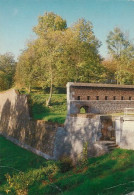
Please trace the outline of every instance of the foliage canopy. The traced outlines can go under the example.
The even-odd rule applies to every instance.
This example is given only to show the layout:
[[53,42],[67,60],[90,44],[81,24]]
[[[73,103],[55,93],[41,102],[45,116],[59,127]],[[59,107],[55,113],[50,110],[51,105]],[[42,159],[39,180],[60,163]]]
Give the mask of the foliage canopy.
[[101,63],[101,58],[99,54],[98,48],[100,47],[100,43],[94,34],[93,29],[91,22],[84,19],[80,19],[70,27],[67,28],[66,21],[59,16],[51,12],[49,12],[39,17],[38,24],[33,29],[37,35],[37,39],[29,43],[26,50],[20,55],[19,60],[17,65],[16,76],[16,82],[20,84],[23,87],[30,87],[39,86],[43,88],[50,87],[50,97],[48,100],[48,105],[52,96],[53,86],[61,87],[65,87],[66,83],[69,81],[92,82],[97,82],[103,80],[103,75],[104,69]]
[[11,87],[12,87],[14,80],[14,76],[16,67],[16,63],[14,59],[14,56],[10,53],[5,53],[7,54],[0,55],[0,90],[5,90],[10,88]]

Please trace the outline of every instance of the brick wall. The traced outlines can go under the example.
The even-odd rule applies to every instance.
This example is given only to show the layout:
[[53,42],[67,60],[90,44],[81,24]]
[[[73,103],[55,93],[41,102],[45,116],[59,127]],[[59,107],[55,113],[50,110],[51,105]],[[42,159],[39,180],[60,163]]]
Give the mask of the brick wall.
[[107,96],[107,100],[114,100],[114,96],[115,98],[115,100],[121,100],[121,98],[122,96],[124,100],[129,100],[130,96],[133,101],[134,99],[134,89],[119,89],[115,88],[117,89],[111,88],[94,88],[76,87],[72,87],[71,90],[71,92],[74,92],[73,98],[74,100],[78,100],[78,96],[80,96],[80,100],[85,100],[89,99],[87,98],[88,96],[90,100],[96,100],[96,96],[99,96],[99,100],[105,100],[106,95]]

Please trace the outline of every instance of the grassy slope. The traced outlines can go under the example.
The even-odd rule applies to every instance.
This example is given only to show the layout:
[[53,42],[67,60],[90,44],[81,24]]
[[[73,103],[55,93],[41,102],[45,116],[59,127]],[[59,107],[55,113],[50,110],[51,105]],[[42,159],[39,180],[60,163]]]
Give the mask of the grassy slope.
[[46,100],[48,97],[48,95],[46,94],[34,92],[30,94],[30,102],[31,106],[32,116],[34,119],[43,119],[47,121],[51,121],[60,123],[64,123],[66,115],[66,109],[67,111],[66,104],[66,94],[53,94],[52,98],[51,105],[48,107],[45,106]]
[[[15,194],[14,188],[19,188],[24,187],[25,182],[27,182],[28,195],[56,194],[73,195],[80,195],[78,194],[87,195],[118,195],[125,194],[129,192],[134,191],[134,176],[134,151],[117,149],[111,153],[100,157],[94,158],[90,158],[87,164],[82,167],[77,166],[77,168],[75,167],[71,170],[65,173],[61,172],[61,164],[58,162],[46,161],[46,160],[31,153],[19,147],[8,141],[4,138],[0,136],[0,194],[4,194],[3,188],[12,190],[12,193],[9,192],[9,194]],[[11,176],[15,174],[14,179],[9,180],[11,185],[10,188],[7,184],[5,177],[5,173],[9,173]],[[110,189],[107,189],[113,186],[117,186]],[[19,174],[19,171],[21,171],[24,173]]]

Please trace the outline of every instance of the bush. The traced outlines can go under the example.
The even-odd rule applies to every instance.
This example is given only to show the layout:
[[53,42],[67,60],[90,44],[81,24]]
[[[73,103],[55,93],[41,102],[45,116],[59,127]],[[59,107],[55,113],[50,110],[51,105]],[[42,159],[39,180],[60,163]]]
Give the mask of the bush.
[[63,174],[64,173],[71,170],[73,167],[73,161],[70,157],[66,156],[65,156],[61,158],[60,161],[60,170]]

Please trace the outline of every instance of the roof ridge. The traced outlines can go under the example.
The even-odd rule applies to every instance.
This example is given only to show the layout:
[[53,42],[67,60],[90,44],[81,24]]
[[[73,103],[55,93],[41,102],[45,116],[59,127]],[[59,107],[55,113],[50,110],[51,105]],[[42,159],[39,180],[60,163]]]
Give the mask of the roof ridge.
[[81,86],[85,87],[83,86],[88,87],[106,87],[121,88],[134,88],[134,85],[125,85],[111,84],[96,83],[88,83],[74,82],[70,82],[70,86]]

